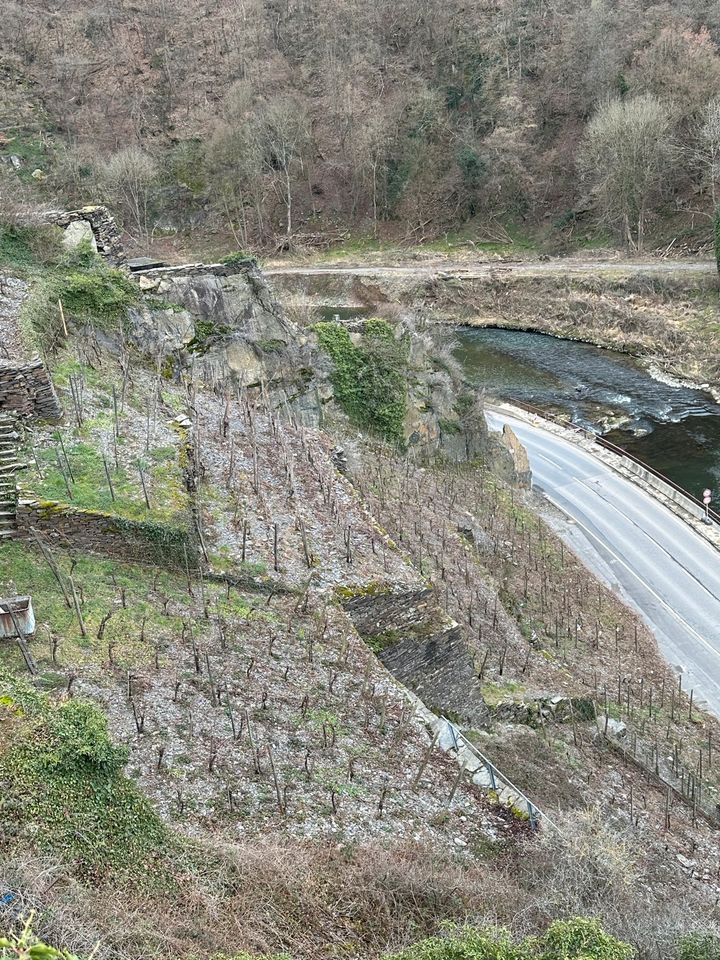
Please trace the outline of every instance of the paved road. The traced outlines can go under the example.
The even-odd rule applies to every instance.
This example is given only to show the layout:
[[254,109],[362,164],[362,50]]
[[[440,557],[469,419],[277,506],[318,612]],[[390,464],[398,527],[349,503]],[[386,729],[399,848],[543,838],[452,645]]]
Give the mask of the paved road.
[[693,688],[714,712],[720,716],[720,553],[708,542],[654,498],[578,445],[541,428],[505,414],[487,411],[490,424],[496,430],[508,421],[527,450],[533,474],[533,483],[567,518],[561,533],[591,569],[607,579],[638,609],[653,630],[668,661],[683,670],[683,688]]

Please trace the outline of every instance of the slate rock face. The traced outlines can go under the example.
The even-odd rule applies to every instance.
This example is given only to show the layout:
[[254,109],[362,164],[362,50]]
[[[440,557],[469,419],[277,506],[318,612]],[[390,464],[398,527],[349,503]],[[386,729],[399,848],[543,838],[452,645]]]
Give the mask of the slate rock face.
[[307,339],[297,327],[287,319],[264,276],[252,259],[229,264],[191,264],[181,267],[164,267],[138,271],[134,275],[145,297],[143,305],[130,311],[132,341],[145,354],[171,362],[176,369],[190,368],[207,383],[254,387],[264,384],[277,407],[290,409],[306,426],[318,426],[322,417],[317,387],[308,356]]
[[142,352],[157,356],[166,357],[172,353],[186,348],[195,336],[195,320],[189,311],[182,309],[160,309],[156,307],[151,309],[145,306],[128,310],[133,342]]
[[[169,308],[184,319],[173,324],[167,317],[161,318],[157,335],[153,334],[152,325],[135,330],[135,338],[139,346],[150,352],[163,347],[180,348],[188,344],[186,327],[188,319],[194,323],[194,352],[203,356],[212,347],[225,339],[241,337],[249,342],[275,345],[279,348],[297,341],[299,332],[284,316],[280,304],[274,297],[264,277],[254,262],[249,260],[230,265],[220,264],[211,265],[193,264],[181,267],[165,267],[135,272],[140,288],[148,295],[147,310],[151,314],[168,312],[157,305],[166,302]],[[173,340],[172,329],[178,330]]]

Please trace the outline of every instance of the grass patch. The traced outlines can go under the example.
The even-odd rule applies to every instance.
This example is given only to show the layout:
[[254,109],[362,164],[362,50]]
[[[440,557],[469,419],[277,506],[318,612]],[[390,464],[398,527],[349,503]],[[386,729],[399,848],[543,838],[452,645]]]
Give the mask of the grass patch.
[[46,140],[26,135],[22,136],[18,135],[11,140],[3,149],[3,155],[8,156],[16,155],[23,163],[14,173],[24,183],[34,183],[32,175],[35,170],[45,168],[48,162],[48,154]]
[[[114,500],[106,475],[102,452],[97,446],[81,440],[72,444],[66,444],[67,457],[73,479],[59,468],[57,448],[41,448],[34,451],[41,469],[31,468],[22,480],[22,490],[43,501],[57,502],[77,509],[103,513],[139,521],[148,521],[186,525],[189,503],[175,449],[168,447],[158,448],[149,452],[142,464],[152,508],[147,508],[143,494],[138,464],[126,463],[120,456],[117,467],[112,456],[106,458],[113,488]],[[72,497],[68,494],[66,475]]]
[[51,226],[26,227],[0,223],[0,268],[23,276],[34,271],[57,265],[63,257],[62,241],[62,231],[59,227]]
[[82,876],[100,877],[112,870],[123,869],[144,876],[167,842],[166,831],[154,811],[122,771],[128,759],[128,750],[111,744],[105,716],[94,705],[74,699],[59,703],[33,689],[29,684],[0,673],[0,824],[5,843],[26,840],[33,846],[69,861]]
[[501,684],[490,682],[483,683],[481,690],[483,699],[489,707],[497,706],[501,702],[514,699],[516,695],[522,694],[524,687],[520,683],[510,680]]
[[[54,685],[59,670],[95,667],[107,668],[111,645],[115,667],[121,671],[147,668],[154,665],[156,649],[163,651],[183,634],[184,623],[191,619],[196,640],[217,635],[214,621],[204,618],[199,600],[189,596],[185,577],[163,569],[73,551],[72,555],[53,549],[55,558],[68,589],[71,570],[86,629],[86,637],[82,636],[74,610],[66,604],[61,590],[41,553],[21,542],[7,542],[0,545],[0,596],[31,593],[38,627],[31,645],[44,682]],[[270,620],[273,612],[265,607],[265,599],[233,590],[228,597],[225,584],[205,583],[205,591],[209,608],[223,617]],[[25,668],[15,644],[0,641],[0,670],[23,672]],[[56,663],[51,654],[53,637],[59,641]],[[98,639],[100,624],[110,610],[112,614]],[[169,665],[168,655],[161,652],[160,667]],[[60,674],[62,686],[68,681],[64,671]]]
[[[183,622],[179,616],[163,616],[160,595],[181,603],[187,595],[186,586],[176,576],[147,567],[76,553],[71,561],[62,554],[56,557],[67,584],[71,568],[87,633],[83,638],[73,609],[68,607],[50,568],[39,553],[20,543],[5,543],[0,548],[0,594],[32,593],[38,627],[36,639],[33,643],[36,659],[45,657],[49,670],[50,646],[47,640],[54,636],[60,640],[59,663],[79,667],[93,663],[104,664],[108,659],[108,643],[113,645],[115,662],[124,669],[142,667],[153,663],[154,649],[148,639],[158,642],[180,634]],[[0,667],[21,669],[20,661],[14,645],[0,642]],[[102,618],[112,609],[113,613],[100,641],[97,635]],[[144,620],[147,640],[140,640],[141,626]]]

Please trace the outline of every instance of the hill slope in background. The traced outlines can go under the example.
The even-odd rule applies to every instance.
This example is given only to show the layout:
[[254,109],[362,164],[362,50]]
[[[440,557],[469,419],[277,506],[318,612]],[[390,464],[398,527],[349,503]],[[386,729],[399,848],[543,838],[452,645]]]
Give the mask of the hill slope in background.
[[[602,239],[601,214],[590,193],[597,169],[583,182],[578,175],[578,147],[591,119],[609,98],[632,104],[648,93],[661,102],[666,164],[647,209],[649,238],[686,235],[696,248],[708,238],[717,152],[707,137],[707,105],[720,95],[720,7],[710,0],[650,4],[641,0],[601,0],[590,5],[578,0],[371,0],[249,0],[133,2],[106,0],[93,4],[2,0],[0,97],[3,167],[33,195],[74,204],[109,197],[135,237],[199,231],[232,239],[238,246],[275,246],[278,235],[299,234],[307,243],[359,232],[418,241],[459,229],[475,241],[509,242],[529,233],[547,240],[588,243]],[[627,231],[613,219],[619,239]]]

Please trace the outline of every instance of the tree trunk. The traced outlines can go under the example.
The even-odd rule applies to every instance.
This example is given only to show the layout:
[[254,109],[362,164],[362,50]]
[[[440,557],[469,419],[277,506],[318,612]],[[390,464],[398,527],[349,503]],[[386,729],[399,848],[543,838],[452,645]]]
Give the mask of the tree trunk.
[[287,236],[290,237],[292,232],[292,202],[291,185],[289,168],[287,166],[285,170],[286,190],[287,220],[286,231]]

